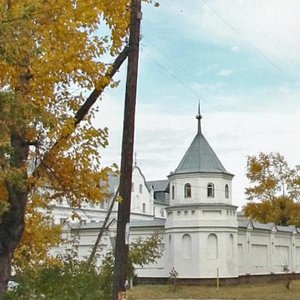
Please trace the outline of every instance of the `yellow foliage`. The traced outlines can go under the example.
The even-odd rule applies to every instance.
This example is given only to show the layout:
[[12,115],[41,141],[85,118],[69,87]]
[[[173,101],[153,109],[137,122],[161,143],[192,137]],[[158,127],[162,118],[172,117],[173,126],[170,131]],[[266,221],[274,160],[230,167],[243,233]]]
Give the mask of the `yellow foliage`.
[[278,153],[259,153],[258,156],[249,156],[247,163],[247,176],[251,184],[246,190],[246,195],[248,195],[248,200],[260,200],[260,202],[250,202],[244,207],[245,215],[261,222],[273,222],[280,225],[295,225],[300,226],[300,179],[300,167],[290,168],[283,156]]
[[[56,256],[49,253],[49,249],[54,246],[56,246],[63,242],[61,237],[62,225],[54,225],[51,217],[44,212],[38,212],[39,203],[32,202],[27,206],[26,221],[25,229],[21,243],[15,253],[13,261],[15,270],[21,270],[27,267],[32,268],[36,268],[40,266],[46,266],[60,263],[58,258]],[[41,198],[40,201],[44,201]]]
[[268,154],[264,153],[259,153],[258,156],[249,156],[247,162],[247,178],[250,180],[251,186],[245,190],[249,200],[256,199],[268,200],[272,200],[275,196],[280,195],[286,191],[290,190],[291,186],[289,182],[289,179],[294,171],[288,167],[287,163],[284,158],[278,153],[272,153],[272,152]]
[[260,222],[266,223],[271,222],[275,224],[280,225],[286,226],[291,225],[300,226],[300,204],[295,202],[287,197],[282,196],[271,200],[266,200],[259,203],[251,202],[247,203],[244,209],[245,216],[253,219]]
[[[111,66],[111,56],[115,56],[121,51],[128,34],[129,10],[129,0],[60,0],[22,0],[14,1],[0,0],[0,166],[0,219],[10,207],[10,195],[7,189],[7,184],[19,192],[28,193],[28,204],[26,212],[26,226],[23,240],[15,256],[15,262],[22,268],[22,262],[27,264],[29,259],[38,264],[46,258],[49,247],[59,242],[60,227],[52,226],[51,220],[41,213],[38,208],[46,208],[51,198],[40,192],[47,183],[59,192],[52,195],[64,195],[74,207],[79,207],[82,201],[97,202],[103,200],[107,193],[107,185],[98,183],[106,181],[110,169],[102,167],[100,163],[100,148],[107,146],[108,129],[95,129],[92,124],[93,109],[86,115],[84,121],[74,130],[74,116],[86,99],[83,92],[109,83],[115,85],[112,80],[103,76]],[[18,137],[14,146],[11,142],[14,135]],[[73,93],[77,89],[81,89],[83,93]]]

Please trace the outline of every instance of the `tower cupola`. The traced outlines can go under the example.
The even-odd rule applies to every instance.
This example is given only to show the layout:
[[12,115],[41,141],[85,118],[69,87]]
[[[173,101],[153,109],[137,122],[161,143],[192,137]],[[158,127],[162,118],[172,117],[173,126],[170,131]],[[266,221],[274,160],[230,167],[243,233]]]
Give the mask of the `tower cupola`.
[[202,118],[199,105],[198,109],[198,113],[196,117],[197,121],[197,133],[175,171],[169,175],[170,185],[170,205],[174,204],[193,203],[220,203],[231,204],[231,183],[234,175],[228,172],[223,165],[212,148],[207,141],[202,132],[201,123]]

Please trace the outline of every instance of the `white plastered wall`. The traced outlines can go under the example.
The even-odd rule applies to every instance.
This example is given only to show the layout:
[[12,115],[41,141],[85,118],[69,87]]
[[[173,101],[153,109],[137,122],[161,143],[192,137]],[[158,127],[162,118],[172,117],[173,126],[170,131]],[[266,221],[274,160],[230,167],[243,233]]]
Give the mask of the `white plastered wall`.
[[[177,174],[170,177],[170,205],[176,205],[186,203],[221,203],[232,204],[232,176],[224,174],[217,174],[213,173],[209,174],[201,174]],[[184,186],[189,183],[191,186],[191,198],[185,198],[184,193]],[[214,197],[208,197],[207,192],[207,187],[210,182],[214,185]],[[228,185],[229,193],[228,198],[225,197],[225,186]],[[174,186],[174,197],[172,197],[172,186]]]

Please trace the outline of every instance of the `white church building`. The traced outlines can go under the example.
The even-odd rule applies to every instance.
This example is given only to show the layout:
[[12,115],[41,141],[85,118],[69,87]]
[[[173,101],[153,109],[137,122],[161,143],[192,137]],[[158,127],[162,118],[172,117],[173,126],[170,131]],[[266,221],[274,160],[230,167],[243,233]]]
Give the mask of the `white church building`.
[[[169,278],[169,272],[173,267],[179,273],[178,278],[187,279],[229,278],[237,278],[250,275],[268,275],[282,273],[300,273],[300,229],[293,226],[284,227],[271,224],[261,224],[237,215],[237,206],[232,204],[232,182],[234,175],[227,171],[220,161],[202,133],[201,124],[201,115],[197,114],[198,130],[192,142],[175,171],[170,173],[167,180],[147,181],[139,167],[135,165],[133,169],[132,197],[130,231],[130,241],[140,237],[148,237],[157,232],[163,236],[164,246],[163,256],[155,263],[136,270],[137,277],[156,280]],[[102,225],[109,206],[109,200],[96,206],[85,206],[77,213],[81,215],[81,224],[68,222],[67,231],[78,235],[78,253],[83,257],[88,255]],[[105,253],[114,246],[116,227],[117,206],[114,208],[100,246],[101,252]],[[56,206],[54,210],[56,219],[62,221],[68,221],[71,211],[66,202]],[[118,185],[118,178],[112,177],[110,181],[110,189],[112,196]]]

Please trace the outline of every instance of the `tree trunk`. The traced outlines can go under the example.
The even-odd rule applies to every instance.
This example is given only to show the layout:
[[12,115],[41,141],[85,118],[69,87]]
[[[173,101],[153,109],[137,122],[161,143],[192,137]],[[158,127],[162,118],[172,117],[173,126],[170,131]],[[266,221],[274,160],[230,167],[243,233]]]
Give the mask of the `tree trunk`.
[[11,182],[6,179],[5,183],[8,195],[9,208],[7,212],[4,213],[0,220],[0,300],[2,300],[4,293],[7,288],[7,285],[11,275],[11,263],[14,252],[21,240],[23,235],[25,224],[25,213],[28,194],[28,189],[26,183],[27,176],[26,171],[26,162],[29,148],[23,140],[20,134],[14,131],[11,135],[11,146],[13,150],[10,160],[10,165],[13,169],[18,171],[17,178],[12,179]]
[[[6,291],[8,282],[10,277],[11,269],[11,264],[12,252],[11,254],[7,252],[5,253],[1,253],[0,260],[0,300],[4,299],[3,298],[4,292]],[[0,245],[0,249],[1,247],[3,245]]]
[[7,183],[8,193],[9,191],[10,208],[3,216],[0,226],[0,300],[2,300],[5,291],[9,280],[11,275],[11,263],[14,252],[21,240],[23,235],[25,225],[24,218],[26,205],[27,193],[25,192],[16,193],[17,188]]

